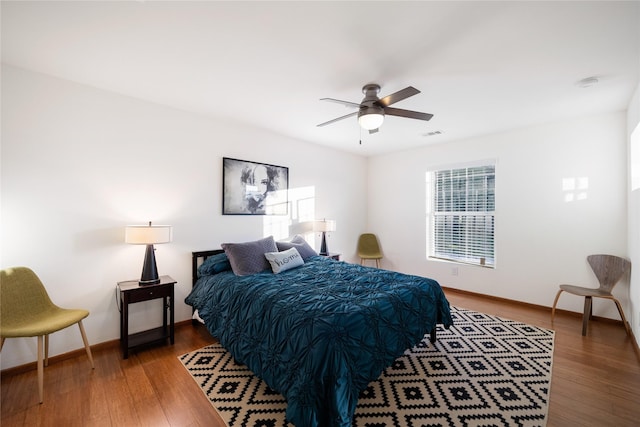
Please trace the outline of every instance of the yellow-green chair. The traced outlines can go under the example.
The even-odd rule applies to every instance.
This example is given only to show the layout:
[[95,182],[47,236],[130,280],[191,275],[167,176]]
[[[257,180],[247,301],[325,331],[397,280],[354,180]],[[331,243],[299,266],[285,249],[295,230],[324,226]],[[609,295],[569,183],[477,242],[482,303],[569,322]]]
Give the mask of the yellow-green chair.
[[364,265],[365,260],[375,260],[376,266],[378,268],[380,268],[380,261],[383,257],[380,248],[376,235],[371,233],[360,234],[358,241],[357,248],[357,254],[361,261],[361,265]]
[[[31,269],[24,267],[15,267],[6,269],[0,271],[0,333],[1,337],[0,350],[3,346],[6,338],[23,337],[37,337],[37,362],[39,401],[43,403],[43,354],[44,356],[44,367],[48,365],[49,334],[63,329],[76,323],[78,324],[84,345],[93,370],[94,364],[90,348],[82,322],[89,314],[88,310],[78,309],[64,309],[57,306],[52,302],[38,276]],[[44,353],[43,350],[43,336],[44,338]]]

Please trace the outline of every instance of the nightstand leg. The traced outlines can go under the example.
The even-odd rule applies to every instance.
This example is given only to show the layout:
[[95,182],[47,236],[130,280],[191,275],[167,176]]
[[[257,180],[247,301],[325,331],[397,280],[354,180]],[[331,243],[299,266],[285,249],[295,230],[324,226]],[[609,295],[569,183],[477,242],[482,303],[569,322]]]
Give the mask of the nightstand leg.
[[123,359],[128,359],[128,347],[129,349],[128,340],[128,302],[125,297],[125,301],[121,302],[122,317],[121,318],[121,338],[123,355]]
[[163,296],[163,329],[162,329],[164,337],[168,337],[168,331],[167,327],[168,325],[167,321],[168,317],[167,314],[168,307],[169,309],[167,298],[169,298],[165,296],[164,298]]
[[171,294],[170,299],[170,308],[169,306],[170,314],[170,341],[173,346],[174,342],[174,293],[173,288]]

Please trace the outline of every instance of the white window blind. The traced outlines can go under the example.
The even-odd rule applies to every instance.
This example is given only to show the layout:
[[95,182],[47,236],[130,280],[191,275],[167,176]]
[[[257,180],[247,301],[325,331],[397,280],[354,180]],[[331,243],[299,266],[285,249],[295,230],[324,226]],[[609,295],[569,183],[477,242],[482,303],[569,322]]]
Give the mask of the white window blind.
[[495,266],[495,244],[494,240],[495,214],[495,163],[477,166],[436,170],[427,173],[429,235],[428,257],[491,267]]

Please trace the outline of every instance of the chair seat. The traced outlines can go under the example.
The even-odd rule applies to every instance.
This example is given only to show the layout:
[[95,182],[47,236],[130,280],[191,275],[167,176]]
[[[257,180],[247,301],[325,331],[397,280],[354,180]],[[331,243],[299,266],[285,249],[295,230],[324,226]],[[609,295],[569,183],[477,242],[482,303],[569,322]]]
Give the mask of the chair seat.
[[601,289],[597,288],[588,288],[579,286],[569,285],[564,284],[560,285],[560,289],[575,295],[582,296],[603,297],[607,297],[611,296],[611,293]]
[[359,253],[358,256],[363,259],[381,259],[383,255],[379,254],[365,254]]
[[26,316],[18,321],[13,322],[6,320],[0,325],[0,336],[5,338],[20,337],[30,337],[48,335],[55,332],[70,326],[85,318],[89,315],[89,311],[81,309],[72,309],[54,308],[43,312],[35,313],[30,313]]

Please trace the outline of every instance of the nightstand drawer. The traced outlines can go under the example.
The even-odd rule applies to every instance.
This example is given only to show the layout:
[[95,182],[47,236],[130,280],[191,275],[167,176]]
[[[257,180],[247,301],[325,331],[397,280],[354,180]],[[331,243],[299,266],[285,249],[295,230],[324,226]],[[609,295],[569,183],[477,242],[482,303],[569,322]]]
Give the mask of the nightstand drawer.
[[172,286],[155,286],[151,288],[147,288],[141,287],[137,289],[129,290],[127,294],[127,298],[129,303],[133,303],[155,299],[155,298],[170,297],[172,292]]

